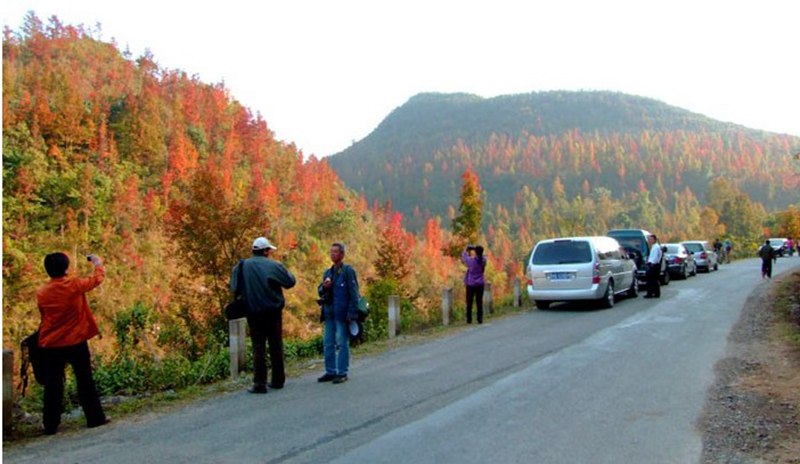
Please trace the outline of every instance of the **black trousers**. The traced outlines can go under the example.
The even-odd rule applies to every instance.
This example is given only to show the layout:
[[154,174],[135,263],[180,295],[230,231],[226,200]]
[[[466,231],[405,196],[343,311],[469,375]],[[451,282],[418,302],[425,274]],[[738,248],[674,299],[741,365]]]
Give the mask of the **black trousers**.
[[477,323],[483,323],[483,303],[484,285],[466,285],[466,300],[467,298],[466,317],[467,323],[472,323],[472,315],[473,299],[476,299],[477,309]]
[[772,259],[764,260],[762,258],[762,268],[761,266],[762,275],[765,275],[770,278],[772,277],[772,273],[773,261]]
[[650,296],[656,297],[660,297],[660,284],[659,280],[660,274],[660,265],[653,265],[647,264],[646,281],[646,294]]
[[269,311],[247,317],[253,348],[254,373],[253,382],[255,386],[267,386],[267,378],[266,349],[267,342],[269,347],[270,366],[272,371],[271,381],[273,385],[280,387],[284,385],[285,381],[284,355],[282,335],[282,311]]
[[54,433],[60,424],[63,411],[65,368],[67,363],[71,364],[77,383],[79,401],[85,415],[87,426],[91,427],[104,424],[106,419],[93,378],[88,343],[84,342],[72,346],[55,348],[45,348],[41,349],[45,370],[43,424],[46,432]]

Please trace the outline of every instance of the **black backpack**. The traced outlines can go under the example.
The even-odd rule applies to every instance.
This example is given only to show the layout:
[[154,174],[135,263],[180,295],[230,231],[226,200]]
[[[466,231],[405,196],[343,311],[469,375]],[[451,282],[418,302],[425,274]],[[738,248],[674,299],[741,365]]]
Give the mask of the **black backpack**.
[[38,330],[22,340],[20,353],[20,376],[21,382],[20,386],[22,396],[25,397],[25,391],[29,382],[28,366],[31,365],[34,375],[35,382],[44,386],[46,374],[44,354],[38,344],[39,334]]

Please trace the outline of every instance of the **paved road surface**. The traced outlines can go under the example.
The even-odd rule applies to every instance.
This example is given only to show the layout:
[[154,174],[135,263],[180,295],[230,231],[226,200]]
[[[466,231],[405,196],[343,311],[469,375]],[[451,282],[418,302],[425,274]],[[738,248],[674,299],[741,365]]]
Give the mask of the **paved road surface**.
[[[6,462],[67,463],[131,463],[154,462],[183,463],[314,463],[331,461],[345,463],[476,463],[480,462],[525,463],[696,463],[701,453],[701,438],[695,427],[713,376],[713,364],[724,355],[727,334],[738,317],[746,297],[761,282],[758,261],[750,259],[721,267],[720,271],[664,286],[661,300],[626,299],[610,310],[594,310],[572,305],[545,311],[533,311],[473,328],[447,338],[354,361],[348,384],[317,384],[316,373],[288,381],[286,388],[263,396],[234,393],[195,404],[170,414],[118,421],[109,427],[44,438],[32,444],[3,451]],[[800,258],[778,259],[776,274],[800,265]]]

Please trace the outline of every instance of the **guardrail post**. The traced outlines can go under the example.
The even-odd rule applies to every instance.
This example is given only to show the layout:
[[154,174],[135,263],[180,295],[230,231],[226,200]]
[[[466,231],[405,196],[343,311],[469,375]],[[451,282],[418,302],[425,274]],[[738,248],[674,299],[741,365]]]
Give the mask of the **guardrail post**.
[[513,297],[513,307],[518,308],[521,306],[521,283],[520,278],[514,278]]
[[453,292],[452,288],[444,288],[442,294],[442,322],[444,326],[449,325],[450,321],[450,317],[452,310],[452,306],[453,300],[452,298]]
[[240,371],[244,370],[246,359],[246,328],[247,322],[246,318],[229,320],[230,376],[233,380],[238,377]]
[[397,333],[398,323],[400,316],[400,312],[399,297],[394,295],[388,296],[388,334],[389,338],[394,338]]
[[13,351],[9,350],[3,350],[3,374],[2,378],[3,386],[3,430],[4,434],[11,430],[13,414]]
[[492,286],[490,283],[486,283],[484,288],[483,301],[484,312],[487,316],[492,313]]

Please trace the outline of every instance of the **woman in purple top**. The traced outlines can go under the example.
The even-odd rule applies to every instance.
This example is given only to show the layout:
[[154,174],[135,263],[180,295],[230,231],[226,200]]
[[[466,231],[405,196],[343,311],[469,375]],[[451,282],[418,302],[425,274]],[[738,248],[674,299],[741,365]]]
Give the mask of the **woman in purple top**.
[[[472,324],[472,311],[473,297],[476,301],[477,305],[477,322],[482,325],[483,319],[483,298],[485,281],[484,276],[484,272],[486,265],[486,258],[483,256],[484,250],[482,246],[477,246],[469,245],[462,253],[461,260],[467,267],[467,271],[464,280],[466,287],[467,308],[466,309],[466,319],[468,324]],[[476,256],[470,255],[473,250]]]

